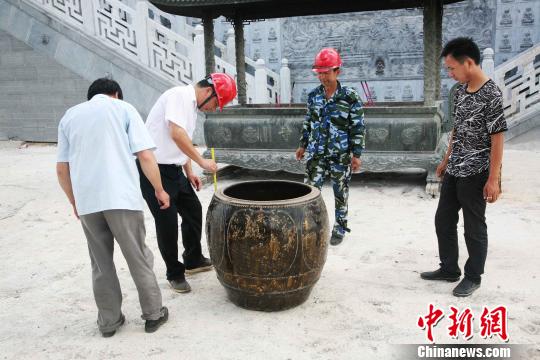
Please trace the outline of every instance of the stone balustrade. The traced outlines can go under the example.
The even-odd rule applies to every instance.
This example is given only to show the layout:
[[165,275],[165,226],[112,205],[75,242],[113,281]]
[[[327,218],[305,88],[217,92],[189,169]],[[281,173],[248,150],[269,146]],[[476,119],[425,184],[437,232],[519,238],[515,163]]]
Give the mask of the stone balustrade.
[[518,56],[498,66],[494,72],[494,79],[503,92],[504,111],[510,125],[517,117],[540,110],[540,44],[537,45],[525,51]]
[[[204,77],[204,41],[202,27],[192,27],[186,24],[185,33],[177,33],[150,18],[148,2],[139,1],[134,8],[117,0],[75,0],[69,1],[41,0],[22,0],[40,8],[49,14],[87,34],[99,39],[103,44],[133,61],[149,68],[158,76],[178,84],[192,83]],[[246,58],[247,73],[246,77],[248,97],[251,103],[279,103],[281,89],[280,75],[268,69],[265,65]],[[226,45],[216,41],[216,66],[217,70],[235,76],[237,71],[234,65],[234,37]],[[290,71],[285,82],[290,84]]]

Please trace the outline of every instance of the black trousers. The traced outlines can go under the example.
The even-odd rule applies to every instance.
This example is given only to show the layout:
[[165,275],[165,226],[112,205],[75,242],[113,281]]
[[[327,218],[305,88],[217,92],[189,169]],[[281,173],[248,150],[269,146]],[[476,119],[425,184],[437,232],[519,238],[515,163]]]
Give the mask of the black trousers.
[[460,275],[461,271],[458,264],[458,242],[457,225],[459,217],[458,212],[462,210],[464,222],[464,235],[469,257],[465,265],[465,277],[476,283],[480,283],[486,259],[488,243],[487,226],[485,220],[486,201],[483,196],[483,189],[488,177],[488,170],[476,175],[465,177],[455,177],[446,173],[443,179],[440,197],[435,218],[435,223],[439,249],[440,265],[442,270],[448,273]]
[[[159,165],[162,183],[165,190],[170,195],[170,208],[161,211],[152,186],[142,171],[138,160],[137,165],[140,176],[140,185],[143,196],[155,220],[157,240],[159,249],[166,266],[167,271],[166,275],[168,280],[175,280],[184,279],[185,266],[196,266],[202,258],[201,244],[202,210],[200,202],[194,190],[180,167],[173,165]],[[181,229],[184,250],[183,254],[184,264],[178,260],[178,214],[182,218]]]

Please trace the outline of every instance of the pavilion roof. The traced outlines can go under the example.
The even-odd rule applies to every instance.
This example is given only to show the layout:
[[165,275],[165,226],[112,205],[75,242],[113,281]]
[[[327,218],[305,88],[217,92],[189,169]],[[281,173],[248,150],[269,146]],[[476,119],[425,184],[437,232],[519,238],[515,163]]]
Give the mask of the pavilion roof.
[[[173,14],[192,17],[202,18],[209,15],[213,18],[221,16],[231,19],[237,17],[244,20],[250,20],[286,17],[329,14],[353,12],[423,7],[425,1],[434,1],[432,0],[150,0],[150,2],[163,11]],[[440,0],[445,4],[459,2],[464,0]]]

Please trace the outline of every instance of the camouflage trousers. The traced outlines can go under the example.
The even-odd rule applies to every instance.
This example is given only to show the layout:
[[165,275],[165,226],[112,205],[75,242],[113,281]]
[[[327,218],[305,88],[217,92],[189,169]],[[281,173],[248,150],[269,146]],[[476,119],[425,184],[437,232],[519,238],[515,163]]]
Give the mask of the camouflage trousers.
[[349,182],[351,178],[351,161],[348,156],[343,159],[319,158],[315,158],[308,160],[306,166],[305,183],[321,189],[327,177],[329,177],[333,188],[335,203],[335,223],[333,231],[340,235],[344,235],[345,231],[350,231],[347,226],[348,203],[349,189]]

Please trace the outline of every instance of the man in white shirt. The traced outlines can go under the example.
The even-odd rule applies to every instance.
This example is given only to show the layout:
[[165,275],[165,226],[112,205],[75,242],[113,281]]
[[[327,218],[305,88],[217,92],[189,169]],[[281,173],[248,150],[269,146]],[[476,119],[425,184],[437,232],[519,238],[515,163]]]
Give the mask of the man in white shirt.
[[153,255],[145,244],[145,232],[142,197],[140,192],[139,179],[133,155],[137,157],[141,167],[154,189],[154,196],[162,209],[169,207],[169,196],[163,189],[158,168],[152,151],[155,146],[143,123],[142,119],[134,107],[122,100],[122,91],[117,82],[106,78],[102,78],[93,82],[88,91],[88,101],[68,109],[60,122],[58,132],[57,174],[59,182],[73,208],[74,214],[80,220],[87,239],[92,268],[93,291],[98,310],[97,324],[104,337],[112,337],[125,320],[121,310],[122,294],[113,259],[114,239],[118,242],[138,291],[146,332],[155,332],[168,318],[168,309],[162,305],[162,297],[153,269]]
[[[193,186],[198,192],[202,185],[200,179],[192,171],[191,160],[195,161],[200,167],[210,172],[217,172],[217,166],[215,161],[203,158],[192,144],[192,137],[196,126],[197,110],[206,111],[215,111],[218,106],[222,108],[236,97],[236,85],[233,78],[223,73],[214,73],[194,85],[180,86],[168,90],[160,96],[148,115],[146,126],[157,146],[155,154],[165,189],[171,198],[171,205],[167,210],[161,211],[158,203],[152,193],[152,186],[139,165],[141,190],[155,221],[158,245],[167,269],[166,275],[172,289],[177,292],[188,292],[192,289],[185,279],[185,273],[195,273],[210,270],[212,265],[209,259],[203,256],[201,248],[202,208]],[[183,263],[178,260],[178,214],[182,219],[181,230],[184,249]]]

